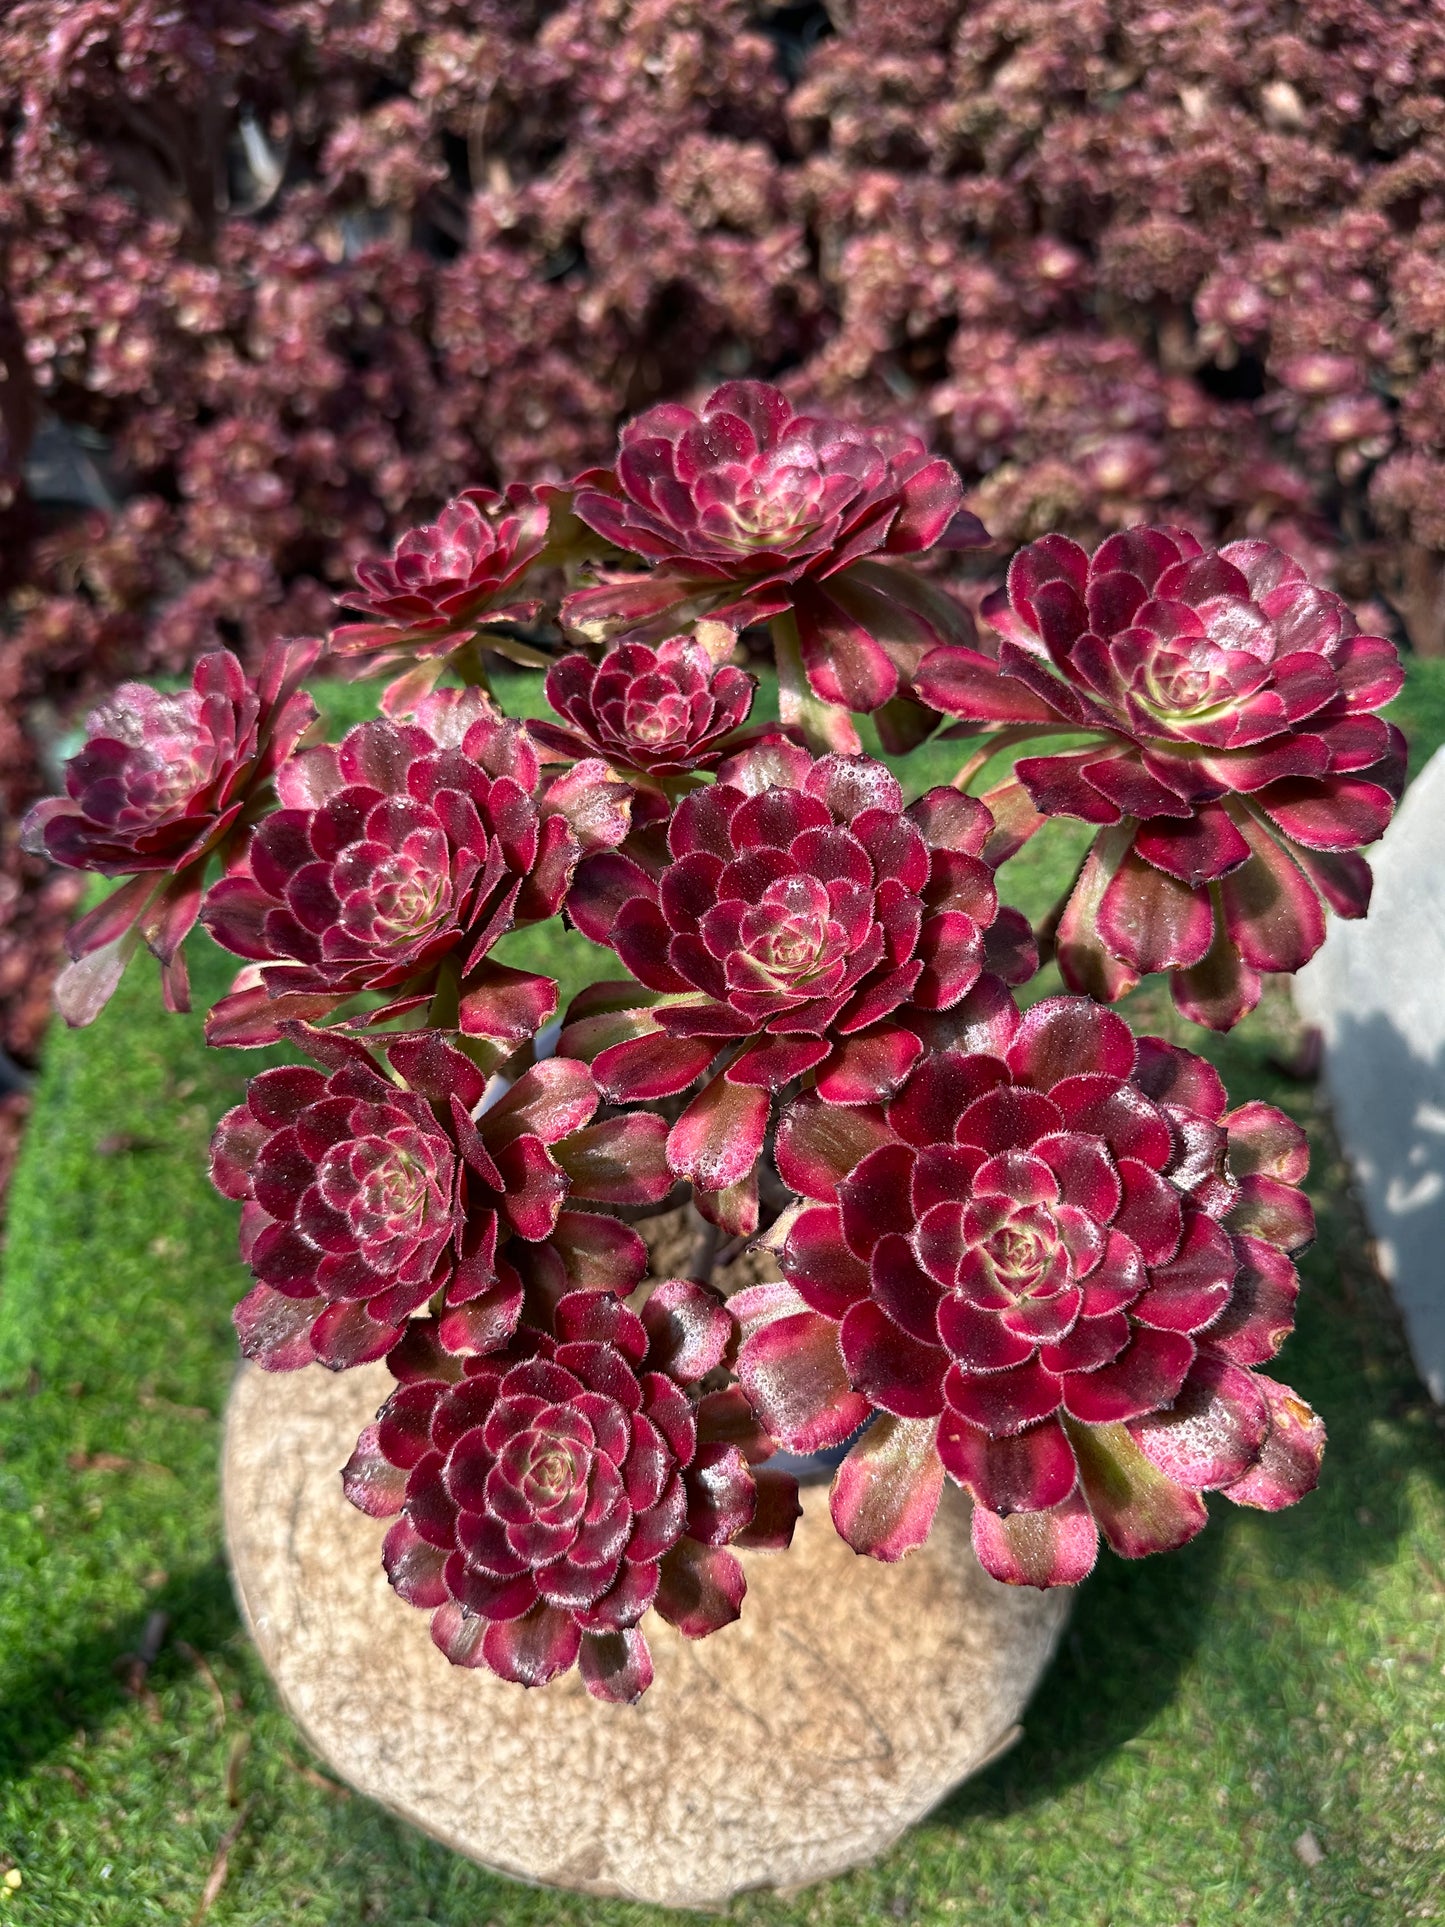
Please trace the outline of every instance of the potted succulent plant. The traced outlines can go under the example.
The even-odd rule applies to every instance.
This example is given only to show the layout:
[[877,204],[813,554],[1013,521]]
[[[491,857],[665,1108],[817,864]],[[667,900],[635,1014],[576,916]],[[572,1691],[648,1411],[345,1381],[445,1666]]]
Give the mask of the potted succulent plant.
[[[92,1019],[142,944],[160,960],[167,1003],[186,1007],[182,940],[197,919],[244,964],[206,1024],[218,1047],[294,1046],[218,1125],[212,1162],[256,1282],[236,1310],[251,1447],[282,1437],[290,1407],[316,1418],[330,1510],[350,1519],[347,1582],[383,1561],[414,1691],[443,1706],[454,1667],[525,1687],[579,1677],[587,1694],[542,1694],[597,1774],[629,1773],[661,1638],[669,1653],[748,1618],[747,1572],[789,1572],[798,1486],[770,1457],[844,1448],[827,1507],[808,1506],[805,1591],[906,1584],[936,1517],[976,1602],[1077,1585],[1105,1541],[1126,1558],[1180,1546],[1204,1527],[1206,1492],[1272,1511],[1312,1489],[1325,1443],[1321,1421],[1267,1367],[1292,1325],[1296,1253],[1311,1236],[1302,1132],[1267,1105],[1232,1107],[1212,1066],[1106,1008],[1150,972],[1167,972],[1184,1016],[1223,1031],[1254,1006],[1264,973],[1296,970],[1323,940],[1323,910],[1364,915],[1370,875],[1359,850],[1384,830],[1404,779],[1400,735],[1375,713],[1400,686],[1395,650],[1264,541],[1209,550],[1182,528],[1124,530],[1090,555],[1059,536],[1023,549],[976,623],[916,557],[987,545],[952,469],[910,436],[800,415],[777,388],[734,381],[701,407],[657,406],[625,428],[615,465],[560,488],[471,491],[360,573],[348,620],[328,641],[274,644],[254,679],[219,651],[176,696],[127,685],[96,713],[61,797],[31,813],[30,847],[127,881],[76,927],[58,1002],[72,1024]],[[763,1253],[763,1279],[725,1299],[702,1275],[651,1282],[639,1218],[687,1202],[729,1247]],[[1074,887],[1039,932],[997,899],[996,872],[1054,815],[1096,826]],[[493,955],[507,932],[560,917],[621,965],[557,1013],[557,983]],[[895,753],[942,733],[976,740],[955,781],[916,799],[860,748],[858,712]],[[322,743],[301,681],[325,664],[390,677],[376,718]],[[545,668],[553,722],[504,717],[488,684],[488,654]],[[749,723],[756,682],[734,659],[742,630],[772,635],[781,722]],[[716,1643],[765,1690],[785,1645]],[[607,1857],[541,1861],[519,1869],[607,1887]],[[1001,784],[969,792],[994,753],[1038,738]],[[1066,992],[1024,1005],[1041,956],[1057,959]],[[1012,1712],[1028,1692],[1059,1619],[1048,1604]],[[676,1759],[682,1694],[645,1729]],[[360,1382],[379,1411],[361,1428],[336,1386]],[[836,1844],[786,1868],[817,1872],[848,1857]],[[453,1818],[434,1830],[486,1852]],[[897,1823],[928,1801],[911,1780]],[[268,1617],[239,1573],[258,1635]],[[364,1588],[340,1616],[376,1612]]]

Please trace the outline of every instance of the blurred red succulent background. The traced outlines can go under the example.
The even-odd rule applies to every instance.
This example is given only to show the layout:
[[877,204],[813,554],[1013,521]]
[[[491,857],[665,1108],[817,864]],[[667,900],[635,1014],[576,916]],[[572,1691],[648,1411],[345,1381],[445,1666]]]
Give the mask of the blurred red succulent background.
[[998,583],[1010,549],[1055,530],[1088,545],[1136,521],[1180,525],[1207,543],[1265,537],[1422,653],[1445,645],[1445,139],[1445,15],[1427,0],[1221,0],[1206,8],[1148,0],[845,0],[776,6],[761,0],[387,0],[194,0],[18,0],[0,23],[0,754],[5,828],[0,850],[0,1177],[24,1101],[11,1069],[33,1061],[80,881],[19,852],[22,809],[54,782],[55,748],[98,692],[133,674],[180,674],[221,643],[254,666],[272,636],[323,630],[352,574],[461,489],[562,479],[610,453],[622,418],[742,375],[778,379],[795,403],[912,432],[955,462],[998,548],[949,563],[975,600]]

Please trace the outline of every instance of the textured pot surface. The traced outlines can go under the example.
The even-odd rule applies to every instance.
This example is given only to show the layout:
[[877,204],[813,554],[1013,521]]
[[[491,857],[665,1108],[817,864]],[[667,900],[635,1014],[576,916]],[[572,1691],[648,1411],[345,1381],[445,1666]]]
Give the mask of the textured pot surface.
[[316,1368],[278,1378],[245,1366],[230,1399],[224,1453],[225,1521],[235,1582],[252,1635],[290,1710],[319,1754],[355,1787],[458,1851],[517,1878],[676,1906],[719,1906],[739,1890],[810,1883],[875,1856],[1009,1740],[1066,1619],[1070,1595],[1004,1587],[982,1573],[970,1549],[967,1502],[949,1485],[929,1544],[892,1568],[855,1556],[833,1532],[824,1487],[809,1487],[794,1546],[787,1555],[743,1553],[749,1587],[741,1621],[700,1642],[686,1642],[654,1613],[646,1621],[657,1676],[638,1706],[604,1706],[589,1698],[575,1672],[541,1691],[525,1691],[482,1672],[450,1668],[429,1640],[428,1617],[393,1595],[380,1568],[381,1526],[343,1501],[338,1471],[390,1386],[381,1364],[335,1376]]

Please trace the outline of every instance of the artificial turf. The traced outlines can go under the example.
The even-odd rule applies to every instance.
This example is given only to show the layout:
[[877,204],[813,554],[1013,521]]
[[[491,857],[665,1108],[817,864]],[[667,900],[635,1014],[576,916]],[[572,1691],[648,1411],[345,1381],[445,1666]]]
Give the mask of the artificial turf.
[[[203,1173],[210,1126],[258,1061],[204,1050],[199,1020],[164,1017],[152,978],[136,971],[90,1033],[54,1031],[10,1204],[0,1331],[0,1922],[92,1927],[162,1921],[462,1927],[663,1922],[658,1910],[526,1889],[472,1867],[330,1782],[282,1711],[236,1620],[220,1545],[216,1487],[218,1421],[236,1358],[228,1313],[244,1282],[234,1250],[234,1208],[211,1194]],[[1382,1923],[1445,1917],[1445,1436],[1409,1364],[1317,1092],[1282,1073],[1294,1025],[1278,991],[1228,1039],[1187,1038],[1218,1061],[1236,1099],[1261,1095],[1301,1117],[1312,1136],[1319,1240],[1304,1261],[1300,1322],[1279,1371],[1326,1414],[1332,1435],[1320,1490],[1291,1513],[1269,1518],[1216,1503],[1208,1532],[1181,1553],[1131,1566],[1107,1555],[1079,1595],[1069,1632],[1026,1717],[1025,1739],[872,1867],[788,1899],[747,1896],[730,1916],[750,1926],[910,1921],[985,1927],[1216,1927],[1216,1923]],[[1005,875],[1009,895],[1037,914],[1066,878],[1078,844],[1045,834]],[[1399,706],[1418,756],[1445,737],[1445,665],[1421,665]],[[601,961],[581,941],[528,933],[512,951],[578,987]],[[198,1010],[225,987],[230,962],[205,944],[194,960]],[[1135,1024],[1183,1033],[1152,983],[1132,1000]],[[947,747],[923,753],[915,783],[947,775]],[[336,719],[359,713],[363,691],[327,692]],[[519,679],[508,691],[517,707],[535,707],[537,688]]]

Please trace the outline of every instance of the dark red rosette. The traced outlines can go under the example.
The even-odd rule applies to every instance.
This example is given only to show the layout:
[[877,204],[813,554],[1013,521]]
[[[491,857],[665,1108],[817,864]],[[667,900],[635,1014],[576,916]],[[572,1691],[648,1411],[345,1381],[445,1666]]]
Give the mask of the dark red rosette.
[[578,1663],[588,1692],[600,1700],[634,1702],[652,1681],[652,1661],[640,1621],[651,1606],[688,1638],[703,1637],[738,1618],[747,1583],[731,1547],[781,1549],[789,1545],[799,1509],[794,1479],[758,1465],[773,1451],[736,1389],[698,1396],[698,1382],[722,1361],[735,1329],[719,1297],[697,1284],[674,1280],[657,1285],[638,1316],[606,1291],[571,1292],[558,1303],[547,1332],[523,1325],[505,1347],[461,1358],[449,1352],[431,1321],[415,1324],[388,1363],[400,1384],[363,1435],[342,1476],[348,1498],[372,1517],[395,1517],[382,1553],[388,1576],[401,1598],[432,1613],[432,1638],[453,1664],[485,1667],[508,1681],[538,1687]]
[[125,683],[87,719],[87,742],[65,767],[66,795],[35,804],[21,824],[22,847],[68,867],[131,879],[75,925],[66,939],[73,961],[56,984],[56,1004],[71,1025],[89,1024],[106,1004],[142,940],[158,959],[167,1009],[190,1008],[183,944],[200,911],[206,862],[215,854],[224,859],[263,802],[267,786],[317,712],[299,685],[320,654],[318,641],[292,640],[271,643],[256,677],[250,678],[230,651],[214,651],[197,662],[188,692],[164,693],[138,683]]
[[934,790],[905,811],[900,785],[883,766],[864,757],[814,757],[792,744],[773,741],[723,764],[715,784],[685,796],[671,815],[664,860],[653,867],[622,850],[584,861],[568,898],[568,913],[586,936],[612,947],[650,997],[619,983],[576,1007],[560,1049],[592,1058],[600,1089],[615,1101],[647,1101],[681,1092],[706,1073],[708,1080],[671,1130],[667,1153],[675,1171],[694,1182],[702,1208],[733,1231],[756,1226],[756,1165],[776,1092],[807,1072],[824,1098],[847,1105],[890,1097],[923,1051],[918,1019],[956,1006],[989,966],[1012,977],[1029,974],[1034,962],[1023,918],[999,909],[991,873],[978,855],[992,823],[983,805],[950,789]]
[[500,716],[479,692],[451,689],[424,698],[409,721],[381,719],[354,726],[339,744],[304,751],[281,769],[277,786],[282,807],[260,824],[245,854],[206,897],[201,917],[219,944],[254,963],[207,1019],[208,1041],[244,1046],[273,1042],[284,1019],[318,1020],[361,993],[381,993],[380,1003],[353,1020],[369,1025],[431,1006],[433,1023],[509,1043],[529,1037],[556,1007],[553,980],[499,965],[487,953],[508,930],[557,913],[582,850],[618,842],[627,829],[626,790],[600,760],[590,760],[543,785],[537,753],[521,726]]
[[554,1058],[535,1065],[504,1090],[437,1032],[386,1041],[387,1072],[367,1048],[352,1037],[291,1025],[288,1031],[321,1064],[268,1069],[249,1083],[246,1101],[222,1118],[212,1143],[212,1179],[224,1196],[242,1201],[241,1252],[259,1281],[234,1313],[243,1352],[269,1370],[290,1370],[318,1361],[336,1370],[378,1358],[395,1346],[412,1315],[435,1300],[442,1339],[461,1351],[505,1344],[521,1315],[524,1281],[537,1261],[520,1247],[546,1244],[552,1269],[587,1275],[625,1293],[642,1278],[647,1254],[639,1236],[616,1220],[575,1208],[585,1203],[656,1204],[670,1188],[661,1119],[634,1115],[591,1123],[599,1098],[586,1067]]
[[701,643],[682,635],[667,638],[656,647],[624,641],[596,662],[577,652],[552,665],[545,682],[547,700],[564,721],[564,727],[545,721],[529,721],[529,733],[549,750],[568,757],[599,756],[615,769],[656,779],[714,767],[725,756],[741,748],[740,734],[754,699],[757,679],[726,662],[719,664]]
[[[524,625],[535,621],[543,606],[539,598],[519,594],[527,577],[595,544],[570,512],[571,492],[547,483],[534,488],[514,483],[502,494],[479,488],[469,489],[447,504],[435,523],[411,529],[400,538],[390,559],[366,559],[355,566],[359,587],[341,596],[342,605],[371,619],[337,627],[329,640],[328,653],[353,664],[357,673],[369,675],[409,664],[416,667],[383,701],[389,713],[422,696],[435,683],[448,657],[497,624]],[[502,636],[488,635],[488,645],[536,666],[544,659]]]
[[945,1472],[974,1496],[974,1548],[996,1578],[1039,1586],[1078,1582],[1094,1565],[1099,1531],[1126,1558],[1183,1544],[1205,1525],[1205,1490],[1269,1510],[1291,1504],[1316,1484],[1324,1428],[1292,1390],[1258,1374],[1291,1329],[1298,1282],[1290,1256],[1313,1236],[1312,1210],[1298,1187],[1308,1162],[1303,1132],[1274,1108],[1253,1102],[1230,1112],[1218,1075],[1204,1060],[1152,1037],[1136,1042],[1124,1022],[1085,998],[1057,997],[1033,1006],[998,1052],[930,1054],[890,1104],[842,1112],[810,1094],[785,1112],[775,1147],[779,1173],[806,1200],[773,1236],[788,1282],[751,1288],[730,1301],[744,1331],[740,1379],[774,1437],[802,1451],[840,1443],[874,1419],[839,1470],[831,1501],[837,1527],[856,1549],[893,1560],[926,1537]]
[[706,614],[737,628],[794,611],[805,670],[814,692],[828,703],[870,712],[891,701],[927,647],[972,636],[972,623],[959,605],[894,563],[934,547],[971,548],[988,544],[983,526],[962,507],[962,486],[952,466],[905,432],[797,414],[783,392],[765,382],[734,380],[714,390],[697,413],[675,402],[650,408],[623,428],[615,470],[588,478],[575,495],[575,514],[620,550],[644,558],[649,573],[621,575],[565,599],[563,625],[594,643],[621,634],[648,641]]
[[996,660],[969,648],[935,651],[919,669],[918,692],[929,705],[984,727],[1089,733],[1089,747],[1019,761],[1015,777],[988,796],[1001,827],[990,857],[1000,861],[1050,815],[1076,816],[1101,827],[1057,928],[1058,959],[1069,986],[1112,1001],[1151,971],[1170,971],[1175,1002],[1192,1020],[1226,1030],[1258,1001],[1261,972],[1297,971],[1324,939],[1323,900],[1342,917],[1364,916],[1372,879],[1358,848],[1382,834],[1404,782],[1403,737],[1373,712],[1398,692],[1403,674],[1391,642],[1362,634],[1341,597],[1313,585],[1290,557],[1263,541],[1235,541],[1216,553],[1179,528],[1135,528],[1107,539],[1091,557],[1069,539],[1050,535],[1021,551],[985,613],[1003,639]]

